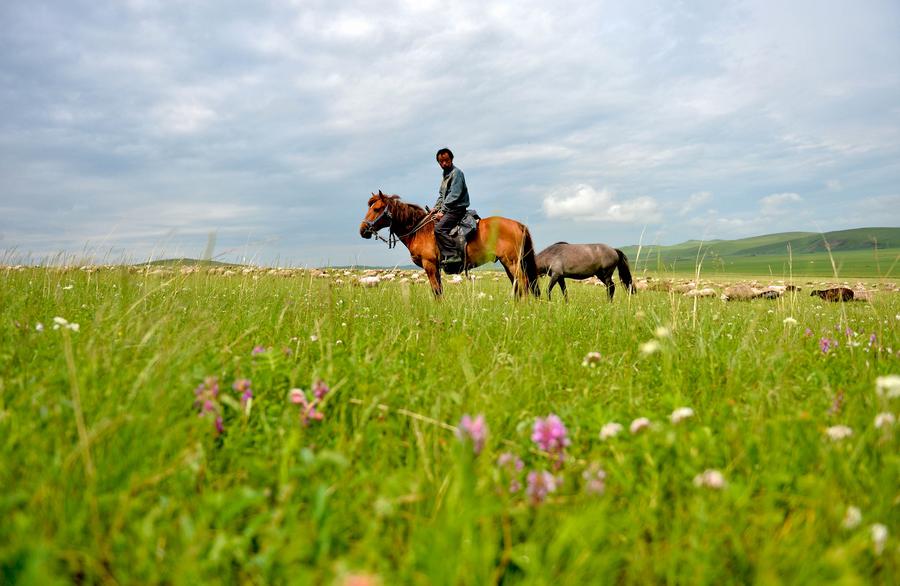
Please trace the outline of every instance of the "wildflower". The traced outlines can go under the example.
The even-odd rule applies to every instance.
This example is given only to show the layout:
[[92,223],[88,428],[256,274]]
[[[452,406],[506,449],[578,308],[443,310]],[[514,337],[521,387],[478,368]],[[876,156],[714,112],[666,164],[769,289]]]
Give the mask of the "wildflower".
[[252,357],[266,352],[266,348],[262,345],[257,345],[252,349],[251,353]]
[[315,397],[319,401],[323,400],[326,395],[330,392],[329,386],[323,381],[320,379],[313,384],[312,390]]
[[639,433],[645,429],[649,428],[650,424],[650,419],[643,417],[634,420],[630,425],[630,433],[635,434]]
[[640,352],[644,355],[647,356],[651,355],[659,351],[661,347],[659,342],[655,338],[644,343],[642,343],[639,347]]
[[502,468],[513,469],[518,472],[524,468],[524,462],[517,456],[510,452],[504,452],[497,458],[497,465]]
[[807,327],[804,332],[804,336],[809,337],[811,337],[813,333],[811,329],[812,328]]
[[893,413],[885,412],[877,414],[874,420],[874,426],[879,429],[888,427],[893,426],[896,421],[896,419]]
[[900,375],[893,375],[879,376],[876,380],[876,392],[879,397],[894,398],[900,397]]
[[876,523],[870,526],[870,532],[873,543],[874,551],[876,555],[882,555],[888,536],[888,530],[886,526],[880,523]]
[[57,316],[52,319],[54,323],[53,328],[55,330],[59,330],[60,328],[67,329],[77,332],[79,331],[79,324],[75,323],[70,323],[64,318]]
[[588,367],[594,367],[601,361],[602,355],[598,352],[589,352],[584,358],[582,362],[582,366]]
[[819,344],[820,349],[823,354],[829,353],[830,351],[838,346],[837,340],[834,340],[824,337],[820,339]]
[[38,322],[35,327],[35,330],[38,332],[43,332],[44,330],[44,326],[42,323]]
[[853,435],[853,431],[850,427],[843,425],[839,425],[835,426],[829,427],[826,430],[826,434],[830,440],[835,441],[839,441],[849,437]]
[[302,425],[307,426],[310,420],[322,420],[324,415],[316,410],[317,400],[308,401],[303,390],[298,388],[290,390],[289,395],[290,401],[295,404],[299,405],[300,409],[300,417]]
[[875,346],[877,343],[877,337],[875,333],[872,333],[869,338],[869,344],[868,342],[869,347]]
[[542,503],[550,493],[556,492],[557,486],[557,479],[554,475],[547,471],[542,470],[540,471],[531,471],[527,476],[527,484],[526,493],[534,505]]
[[484,446],[488,431],[483,414],[478,415],[474,419],[467,414],[463,415],[455,433],[458,439],[463,442],[471,440],[474,454],[479,455]]
[[195,388],[195,399],[194,406],[198,411],[199,417],[203,418],[209,415],[214,417],[214,424],[217,434],[221,434],[225,431],[218,398],[219,392],[218,377],[206,377],[203,382]]
[[667,338],[671,336],[671,332],[668,327],[662,326],[658,326],[655,330],[654,335],[658,338],[662,339],[663,338]]
[[309,338],[311,342],[315,342],[318,341],[319,337],[316,335],[314,334],[309,336],[311,337]]
[[726,484],[724,477],[720,471],[713,469],[708,469],[693,478],[693,484],[697,487],[704,487],[717,490],[724,488]]
[[585,491],[590,494],[599,495],[603,494],[605,490],[606,473],[596,462],[583,472],[582,476],[585,481]]
[[240,398],[242,406],[246,407],[247,404],[253,397],[251,386],[251,381],[248,379],[238,379],[233,383],[232,387],[236,392],[240,393]]
[[567,437],[567,429],[558,416],[554,414],[550,414],[544,419],[536,418],[531,439],[543,450],[548,453],[557,455],[559,463],[563,460],[565,447],[569,445],[570,441]]
[[601,429],[599,436],[601,440],[606,440],[614,437],[620,433],[623,429],[622,425],[616,422],[611,422],[604,425]]
[[856,528],[861,523],[862,517],[860,509],[855,506],[849,506],[842,521],[841,526],[845,529],[850,530]]
[[791,326],[797,325],[798,321],[794,318],[789,316],[790,317],[786,317],[783,321],[783,324]]
[[689,407],[682,407],[674,410],[669,418],[673,424],[677,424],[686,419],[690,418],[694,416],[694,411]]

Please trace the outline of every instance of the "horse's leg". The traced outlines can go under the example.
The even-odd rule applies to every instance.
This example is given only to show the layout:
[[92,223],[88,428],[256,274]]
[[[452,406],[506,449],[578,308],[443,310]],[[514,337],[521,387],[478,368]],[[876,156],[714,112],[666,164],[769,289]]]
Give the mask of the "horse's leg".
[[548,302],[551,298],[551,294],[553,287],[557,285],[559,279],[556,275],[551,273],[550,280],[547,291],[548,295]]
[[442,295],[442,287],[440,271],[437,265],[437,260],[423,260],[422,264],[430,283],[434,294],[436,298],[440,298]]
[[610,302],[612,302],[614,297],[615,289],[615,284],[612,277],[613,272],[612,268],[608,270],[598,272],[596,276],[603,282],[607,289],[608,297]]
[[566,285],[564,277],[560,277],[558,282],[561,290],[565,300],[567,304],[568,301],[568,297]]

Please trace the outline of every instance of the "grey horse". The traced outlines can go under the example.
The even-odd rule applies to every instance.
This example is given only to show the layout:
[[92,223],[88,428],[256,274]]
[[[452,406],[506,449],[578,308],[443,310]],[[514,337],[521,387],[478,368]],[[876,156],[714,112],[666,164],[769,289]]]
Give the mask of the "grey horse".
[[538,275],[549,275],[550,283],[547,290],[549,299],[553,287],[558,283],[567,301],[565,278],[582,279],[596,275],[606,286],[610,302],[614,298],[615,286],[612,277],[613,272],[618,269],[620,278],[629,292],[634,293],[631,272],[626,255],[620,250],[601,243],[591,244],[571,244],[564,242],[557,242],[540,252],[536,258]]

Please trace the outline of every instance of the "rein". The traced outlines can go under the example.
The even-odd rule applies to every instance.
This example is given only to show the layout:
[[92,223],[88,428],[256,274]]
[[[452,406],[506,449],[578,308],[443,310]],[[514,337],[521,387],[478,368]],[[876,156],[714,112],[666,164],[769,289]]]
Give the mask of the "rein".
[[[397,235],[393,230],[393,217],[390,211],[390,206],[386,205],[383,211],[373,220],[366,220],[364,221],[369,228],[370,233],[377,239],[388,244],[390,250],[396,246],[397,241],[407,237],[417,232],[431,220],[434,212],[430,210],[408,233],[401,235]],[[381,218],[387,214],[388,222],[389,235],[387,239],[381,236],[374,226]]]

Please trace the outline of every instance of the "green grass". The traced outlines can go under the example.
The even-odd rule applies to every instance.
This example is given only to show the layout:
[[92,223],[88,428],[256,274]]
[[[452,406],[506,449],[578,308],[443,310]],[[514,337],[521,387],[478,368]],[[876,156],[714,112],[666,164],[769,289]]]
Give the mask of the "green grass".
[[[900,294],[880,293],[872,303],[829,304],[804,296],[731,304],[650,292],[606,302],[601,288],[573,285],[569,302],[512,302],[508,283],[484,272],[474,284],[447,284],[445,300],[435,303],[426,285],[394,282],[370,289],[351,285],[352,276],[271,275],[143,274],[120,268],[86,271],[30,268],[0,271],[0,583],[342,583],[351,573],[378,576],[383,584],[788,583],[891,583],[900,573],[898,554],[900,464],[896,428],[875,429],[877,413],[897,411],[897,401],[876,397],[874,381],[878,375],[900,374]],[[529,440],[536,416],[560,415],[571,438],[557,491],[540,505],[506,489],[513,478],[495,464],[500,453],[513,452],[525,461],[525,471],[550,470],[553,462]],[[324,418],[303,426],[288,391],[309,388],[319,378],[332,388],[319,408]],[[194,408],[194,389],[208,376],[219,377],[223,435]],[[484,413],[491,434],[478,457],[450,431],[464,413]],[[593,465],[607,472],[605,494],[587,494],[582,473]],[[706,469],[720,469],[728,484],[722,491],[697,487],[692,480]],[[255,396],[248,414],[230,387],[237,378],[250,378]],[[885,524],[890,534],[883,554],[875,554],[869,532],[872,523]],[[654,355],[639,352],[661,325],[672,331]],[[864,521],[853,530],[840,527],[848,505],[860,507]],[[625,433],[603,442],[597,433],[610,420],[625,424]],[[828,426],[850,425],[854,435],[838,443],[826,439]],[[626,429],[636,417],[650,417],[654,427],[634,437]],[[695,417],[675,426],[668,415],[681,405],[693,408]],[[79,331],[51,329],[54,315],[79,324]],[[838,348],[824,355],[818,348],[823,335],[838,340]],[[581,364],[592,350],[604,356],[594,369]]]
[[798,232],[775,234],[736,240],[690,241],[670,246],[647,245],[641,248],[639,258],[637,245],[622,248],[637,271],[692,273],[700,258],[705,272],[715,274],[783,277],[833,277],[836,271],[843,278],[898,278],[900,274],[900,228],[863,228],[818,234]]

